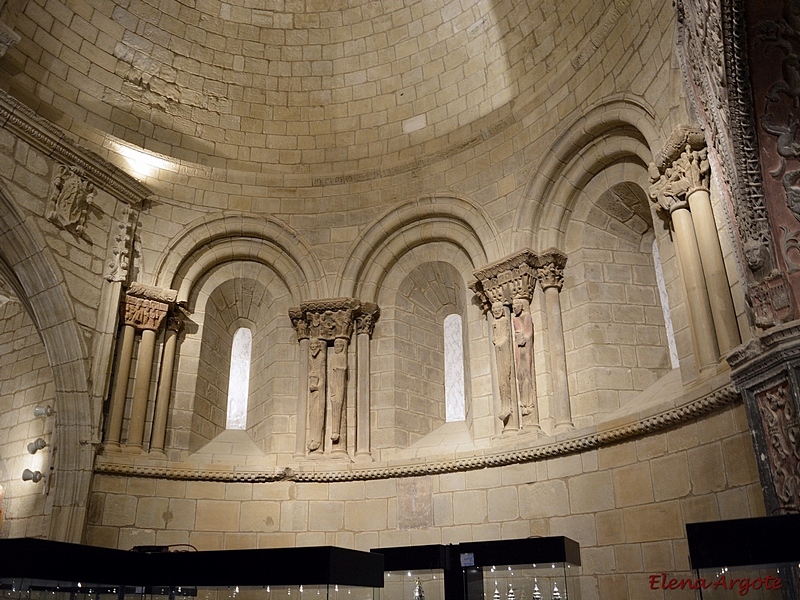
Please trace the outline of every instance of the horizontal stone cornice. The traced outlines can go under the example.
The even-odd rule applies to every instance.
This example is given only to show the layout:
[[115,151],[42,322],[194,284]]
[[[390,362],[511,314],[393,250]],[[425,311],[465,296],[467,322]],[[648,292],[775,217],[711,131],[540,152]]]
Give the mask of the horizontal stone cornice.
[[0,126],[10,131],[49,157],[65,165],[81,168],[86,178],[98,188],[110,194],[119,200],[130,205],[139,206],[147,198],[153,195],[152,191],[143,184],[122,170],[88,149],[82,147],[69,137],[60,129],[37,114],[27,106],[0,90]]

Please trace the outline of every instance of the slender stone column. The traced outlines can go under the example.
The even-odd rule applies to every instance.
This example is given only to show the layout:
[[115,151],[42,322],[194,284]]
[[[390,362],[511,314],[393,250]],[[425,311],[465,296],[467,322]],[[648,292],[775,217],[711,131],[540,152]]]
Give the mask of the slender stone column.
[[555,429],[556,433],[573,427],[571,413],[562,317],[560,302],[560,292],[563,286],[563,270],[567,259],[566,255],[554,249],[550,249],[539,257],[538,268],[538,278],[545,297],[545,309],[548,325],[548,335],[553,393],[553,412],[555,420]]
[[687,300],[699,370],[715,365],[721,353],[727,353],[740,343],[740,336],[709,195],[710,169],[704,135],[701,130],[686,126],[676,129],[650,167],[650,195],[660,212],[670,216],[687,295]]
[[128,439],[126,445],[130,448],[141,450],[143,446],[143,437],[147,404],[150,387],[150,377],[152,371],[156,340],[156,329],[145,329],[142,333],[139,348],[135,378]]
[[120,357],[114,385],[114,389],[110,404],[105,444],[106,451],[120,450],[120,444],[128,383],[132,360],[136,329],[134,325],[126,320],[122,330],[122,337]]
[[172,381],[178,337],[183,326],[184,315],[180,308],[175,308],[167,321],[167,329],[162,358],[162,364],[154,413],[150,450],[156,452],[164,452],[166,428],[172,385]]
[[697,358],[697,367],[701,370],[716,364],[719,357],[719,353],[712,312],[702,268],[698,244],[693,227],[691,215],[685,206],[675,206],[671,213],[675,244],[677,249],[685,287]]
[[296,434],[295,457],[301,457],[305,455],[306,438],[307,434],[306,421],[307,420],[309,388],[307,384],[309,373],[309,327],[300,309],[294,308],[289,310],[289,316],[296,333],[300,347],[298,378],[298,390],[296,420]]
[[723,356],[740,344],[741,340],[719,240],[708,189],[699,188],[687,195],[703,268],[719,349]]
[[380,313],[378,306],[372,303],[363,303],[356,318],[357,341],[356,368],[357,385],[356,392],[356,442],[355,459],[361,461],[372,461],[370,450],[371,429],[370,418],[371,405],[370,396],[370,341],[374,328],[375,323]]

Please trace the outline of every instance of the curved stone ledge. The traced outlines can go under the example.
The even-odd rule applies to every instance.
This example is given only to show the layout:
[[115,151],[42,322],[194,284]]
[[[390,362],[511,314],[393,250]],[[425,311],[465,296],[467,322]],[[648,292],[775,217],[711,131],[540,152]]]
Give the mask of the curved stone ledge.
[[[108,475],[203,481],[261,483],[278,481],[313,482],[334,482],[357,481],[442,474],[532,462],[576,453],[667,429],[721,409],[740,400],[740,396],[729,383],[723,387],[686,403],[646,415],[641,415],[634,421],[605,429],[595,428],[558,436],[555,441],[522,448],[505,449],[498,447],[476,453],[467,453],[463,456],[444,459],[433,457],[425,459],[412,459],[400,464],[385,463],[362,467],[355,463],[339,466],[316,464],[312,470],[306,462],[277,468],[271,471],[201,468],[171,464],[167,460],[155,461],[145,455],[138,457],[107,455],[97,457],[95,473]],[[513,445],[518,446],[525,442],[525,435],[513,440]]]

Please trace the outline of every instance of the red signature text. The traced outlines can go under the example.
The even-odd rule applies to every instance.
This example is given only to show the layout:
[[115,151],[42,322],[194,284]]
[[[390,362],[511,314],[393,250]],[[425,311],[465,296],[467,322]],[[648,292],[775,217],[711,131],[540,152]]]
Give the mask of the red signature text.
[[753,590],[777,590],[782,588],[782,580],[778,577],[770,575],[754,578],[738,578],[721,575],[716,579],[696,578],[677,578],[668,576],[667,573],[653,574],[649,576],[649,585],[651,590],[706,589],[713,589],[736,590],[741,597]]

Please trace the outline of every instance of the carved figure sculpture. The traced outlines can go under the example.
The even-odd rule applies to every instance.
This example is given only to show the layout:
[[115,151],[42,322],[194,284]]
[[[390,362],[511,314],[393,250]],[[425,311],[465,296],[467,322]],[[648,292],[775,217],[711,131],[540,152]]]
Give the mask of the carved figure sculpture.
[[492,304],[493,324],[493,342],[495,346],[495,351],[500,399],[500,420],[506,425],[512,413],[512,404],[513,386],[512,373],[513,369],[509,323],[506,317],[504,305],[498,301]]
[[94,195],[94,185],[90,182],[83,179],[82,174],[77,168],[71,168],[60,164],[55,171],[51,186],[51,192],[45,215],[47,219],[64,229],[72,230],[80,236],[84,229],[87,211]]
[[324,422],[326,398],[325,394],[326,370],[326,343],[318,338],[312,338],[309,343],[308,391],[309,389],[308,400],[309,421],[308,425],[309,437],[307,444],[308,450],[312,452],[317,450],[321,447],[324,434]]
[[535,385],[533,367],[533,326],[530,313],[525,308],[525,302],[521,299],[514,299],[512,306],[513,310],[514,348],[517,382],[520,404],[523,415],[535,414],[536,408],[535,404],[536,400]]
[[346,391],[347,369],[347,339],[339,337],[334,340],[334,352],[331,358],[330,364],[331,376],[330,386],[331,404],[331,440],[335,443],[339,442],[343,420]]

